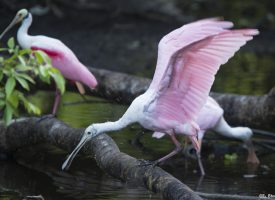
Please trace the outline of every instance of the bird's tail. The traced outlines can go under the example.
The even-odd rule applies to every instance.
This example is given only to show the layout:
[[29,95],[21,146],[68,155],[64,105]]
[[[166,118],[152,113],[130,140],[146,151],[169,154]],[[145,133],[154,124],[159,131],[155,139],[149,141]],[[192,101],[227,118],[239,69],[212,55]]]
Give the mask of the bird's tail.
[[83,95],[85,94],[85,89],[83,85],[79,82],[76,81],[75,83],[80,94]]

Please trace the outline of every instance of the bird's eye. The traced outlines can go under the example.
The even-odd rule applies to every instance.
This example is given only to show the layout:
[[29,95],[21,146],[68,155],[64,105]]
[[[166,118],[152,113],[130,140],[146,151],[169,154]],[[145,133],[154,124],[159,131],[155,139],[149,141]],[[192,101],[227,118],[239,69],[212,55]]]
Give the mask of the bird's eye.
[[90,131],[86,133],[89,135],[92,133]]

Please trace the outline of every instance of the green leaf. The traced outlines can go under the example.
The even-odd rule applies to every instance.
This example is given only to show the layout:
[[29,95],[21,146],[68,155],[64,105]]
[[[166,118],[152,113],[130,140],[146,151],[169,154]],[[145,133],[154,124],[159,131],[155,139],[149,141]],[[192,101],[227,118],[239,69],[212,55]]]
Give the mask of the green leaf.
[[0,109],[2,109],[6,104],[7,103],[3,100],[0,100]]
[[49,57],[45,52],[38,50],[34,51],[34,52],[38,62],[41,64],[45,62],[46,63],[51,63],[51,59]]
[[5,93],[1,91],[0,92],[0,98],[4,98],[5,97]]
[[9,49],[7,48],[0,48],[0,52],[3,51],[7,51]]
[[24,106],[25,108],[28,112],[29,113],[33,113],[39,115],[41,114],[41,110],[36,106],[26,99],[22,93],[20,93],[19,98],[22,102],[23,101]]
[[6,126],[10,123],[12,119],[13,111],[12,107],[8,104],[6,104],[6,106],[4,110],[4,116],[3,117],[4,123]]
[[32,53],[31,49],[21,49],[23,50],[19,50],[18,55],[21,56],[25,54],[31,54]]
[[26,65],[25,59],[21,56],[18,56],[18,58],[20,62],[23,66],[27,66]]
[[19,72],[16,76],[16,77],[20,77],[27,80],[32,83],[35,84],[35,80],[34,82],[33,78],[26,74],[20,73]]
[[9,77],[5,85],[5,90],[7,98],[8,98],[13,91],[16,85],[16,82],[14,78],[13,77]]
[[30,102],[28,102],[27,105],[27,109],[29,113],[34,113],[32,114],[40,115],[41,114],[41,110],[36,106]]
[[14,49],[14,53],[18,55],[19,47],[17,44]]
[[18,108],[19,99],[18,94],[15,90],[8,98],[7,100],[15,110],[16,109]]
[[14,53],[13,55],[4,61],[4,64],[10,63],[16,59],[17,57]]
[[65,80],[64,78],[60,72],[58,73],[56,73],[50,72],[51,77],[53,78],[58,89],[59,89],[61,93],[62,95],[65,91]]
[[15,44],[14,39],[12,36],[8,41],[7,44],[9,48],[10,49],[14,49]]
[[39,68],[39,73],[43,78],[48,77],[49,77],[48,68],[40,65]]
[[28,91],[30,90],[28,83],[26,80],[20,77],[17,77],[16,79],[20,84],[22,87]]
[[0,70],[0,82],[2,80],[3,76],[3,72],[4,71]]
[[33,70],[33,67],[28,66],[20,64],[17,64],[15,68],[17,72],[18,71],[22,72],[26,71],[30,71]]

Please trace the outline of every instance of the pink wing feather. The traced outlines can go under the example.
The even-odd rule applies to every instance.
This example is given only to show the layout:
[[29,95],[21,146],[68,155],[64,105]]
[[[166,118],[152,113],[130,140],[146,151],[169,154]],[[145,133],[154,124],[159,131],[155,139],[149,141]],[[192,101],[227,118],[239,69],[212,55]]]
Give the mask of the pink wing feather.
[[91,72],[80,62],[72,51],[64,44],[60,41],[56,39],[44,36],[35,36],[34,40],[31,46],[31,49],[35,50],[39,50],[43,51],[52,59],[52,63],[54,67],[58,68],[60,70],[64,77],[70,80],[79,82],[84,84],[91,88],[95,88],[97,84],[97,82],[95,78]]
[[[151,114],[155,117],[159,117],[180,122],[184,122],[194,120],[205,103],[214,80],[214,77],[221,64],[226,63],[234,54],[242,46],[249,40],[251,40],[253,35],[258,34],[258,31],[253,29],[245,30],[224,30],[232,25],[230,22],[222,22],[215,20],[203,20],[182,27],[164,37],[161,41],[159,47],[159,55],[157,69],[149,89],[154,89],[157,93],[157,97],[154,104],[149,104],[155,108]],[[162,53],[168,53],[163,56]],[[169,53],[169,48],[172,51]]]
[[159,44],[157,65],[153,79],[149,89],[158,89],[161,84],[160,82],[164,80],[162,78],[166,76],[170,60],[181,50],[186,47],[207,37],[213,35],[223,32],[225,28],[230,28],[233,26],[233,22],[223,21],[218,21],[218,18],[213,18],[209,19],[205,19],[194,22],[183,26],[171,32],[162,38]]

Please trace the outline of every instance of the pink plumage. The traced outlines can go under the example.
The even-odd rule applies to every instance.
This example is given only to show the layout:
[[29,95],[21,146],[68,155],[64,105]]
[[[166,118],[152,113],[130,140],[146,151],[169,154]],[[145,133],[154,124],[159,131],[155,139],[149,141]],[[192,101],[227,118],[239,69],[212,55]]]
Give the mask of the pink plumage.
[[[258,34],[258,30],[252,29],[227,30],[234,25],[230,22],[220,21],[217,19],[206,19],[186,25],[174,31],[163,37],[159,44],[158,58],[157,65],[154,77],[148,91],[155,93],[154,99],[150,101],[146,108],[149,112],[146,113],[150,118],[152,125],[151,130],[157,131],[156,135],[162,135],[159,133],[169,133],[174,132],[178,134],[183,134],[193,136],[197,134],[196,122],[195,121],[198,116],[200,111],[206,102],[217,71],[221,65],[227,62],[234,54],[242,46],[254,36]],[[183,124],[190,124],[194,129],[184,130]],[[149,127],[147,118],[144,123],[145,127]],[[196,144],[194,136],[192,138],[193,144]],[[158,123],[158,128],[154,128]]]
[[[36,36],[32,36],[28,35],[28,29],[32,22],[32,17],[31,13],[29,13],[24,9],[20,11],[16,17],[26,15],[22,23],[22,24],[17,33],[17,38],[20,45],[24,48],[30,48],[33,50],[40,50],[46,53],[52,60],[52,64],[55,68],[59,69],[63,76],[68,79],[75,83],[80,93],[83,94],[85,93],[84,87],[81,85],[84,84],[93,90],[97,85],[96,79],[90,71],[80,62],[72,51],[64,44],[59,40],[45,36],[41,35]],[[57,109],[60,99],[60,93],[57,89],[55,101],[52,112],[55,116]]]
[[200,130],[198,134],[198,138],[200,141],[203,137],[205,132],[214,128],[223,115],[224,111],[223,110],[219,105],[212,97],[208,97],[207,101],[204,105],[200,112],[196,120],[200,128]]
[[132,123],[138,122],[145,128],[154,131],[156,136],[160,136],[165,134],[169,135],[176,148],[170,153],[162,158],[158,159],[156,163],[162,162],[179,152],[182,148],[180,142],[176,139],[176,134],[189,136],[195,148],[200,152],[200,144],[197,137],[200,128],[196,121],[199,114],[208,99],[210,89],[220,66],[228,61],[234,54],[242,46],[255,35],[259,34],[257,30],[252,29],[228,30],[234,25],[230,22],[224,21],[214,18],[212,19],[207,19],[188,24],[171,32],[162,38],[159,44],[157,65],[153,79],[151,84],[146,92],[135,99],[122,117],[118,120],[114,122],[109,122],[92,124],[87,128],[81,140],[73,152],[63,164],[63,169],[69,166],[74,157],[81,148],[85,142],[99,134],[105,132],[119,130]]
[[68,79],[73,81],[77,81],[86,85],[92,89],[93,89],[97,86],[97,82],[95,78],[91,72],[80,62],[72,51],[65,45],[60,41],[55,39],[43,36],[38,36],[36,41],[32,43],[31,48],[31,49],[35,50],[39,50],[43,51],[50,57],[52,61],[52,65],[60,70],[64,77]]
[[[207,99],[206,103],[204,104],[197,117],[196,120],[195,120],[198,125],[200,129],[198,133],[198,139],[200,140],[203,138],[204,134],[207,130],[213,129],[223,115],[224,111],[223,110],[219,105],[213,98],[209,96]],[[153,137],[158,138],[158,139],[163,137],[165,134],[158,132],[154,132],[152,136]]]

